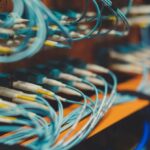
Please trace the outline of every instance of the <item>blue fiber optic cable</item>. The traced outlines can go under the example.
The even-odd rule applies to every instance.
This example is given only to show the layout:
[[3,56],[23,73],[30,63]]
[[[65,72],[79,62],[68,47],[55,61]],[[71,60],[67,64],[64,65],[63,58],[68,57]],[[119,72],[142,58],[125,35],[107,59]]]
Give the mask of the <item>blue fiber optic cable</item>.
[[149,135],[150,131],[149,123],[147,122],[144,123],[143,135],[141,140],[137,147],[136,146],[135,150],[142,150],[145,146],[147,143],[149,139]]

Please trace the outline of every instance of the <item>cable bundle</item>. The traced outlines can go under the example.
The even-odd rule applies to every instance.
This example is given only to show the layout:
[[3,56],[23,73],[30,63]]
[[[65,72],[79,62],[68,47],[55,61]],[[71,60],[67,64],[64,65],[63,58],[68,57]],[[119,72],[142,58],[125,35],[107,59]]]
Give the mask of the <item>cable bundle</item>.
[[[92,5],[94,6],[95,12],[89,14],[88,9],[90,5],[88,0],[85,1],[85,8],[81,14],[71,10],[67,10],[63,12],[56,10],[51,9],[47,7],[39,0],[33,0],[29,1],[21,0],[13,0],[13,11],[9,13],[6,12],[0,13],[0,39],[2,44],[0,46],[0,62],[13,62],[21,60],[25,58],[30,57],[39,52],[44,45],[52,47],[67,48],[71,47],[71,43],[74,41],[77,41],[88,38],[92,38],[96,36],[102,36],[107,34],[120,35],[124,35],[128,32],[129,26],[126,18],[119,8],[115,8],[111,1],[102,0],[100,1],[96,0],[92,0]],[[102,27],[102,23],[107,20],[111,20],[115,20],[114,27],[111,29]],[[121,21],[124,28],[120,31],[116,29],[118,24],[120,24]],[[103,14],[103,10],[108,9],[112,14]]]
[[113,64],[112,63],[112,68],[122,72],[125,72],[134,74],[138,74],[142,75],[142,77],[141,82],[137,88],[137,92],[139,92],[146,95],[149,95],[150,88],[149,83],[149,71],[150,69],[149,64],[150,66],[149,56],[150,52],[149,51],[149,39],[150,41],[149,34],[149,27],[141,27],[141,39],[138,44],[135,44],[129,43],[125,45],[120,45],[116,46],[113,50],[110,51],[110,56],[113,60],[117,61]]
[[[110,108],[114,102],[116,94],[116,90],[117,82],[115,75],[109,70],[105,68],[92,64],[87,64],[83,62],[76,64],[74,59],[68,60],[66,59],[63,64],[57,61],[49,61],[48,63],[39,65],[33,66],[29,69],[21,69],[17,70],[13,73],[9,74],[1,74],[0,82],[3,87],[0,87],[0,96],[4,99],[8,98],[11,102],[16,103],[19,105],[14,104],[18,109],[22,109],[28,113],[34,116],[30,122],[35,121],[40,125],[34,131],[32,128],[26,129],[22,131],[20,127],[16,128],[13,133],[10,134],[6,134],[7,141],[0,141],[1,143],[16,144],[21,144],[30,148],[35,149],[69,149],[76,145],[86,138],[89,134],[95,127],[105,114]],[[64,108],[64,104],[73,104],[72,111],[68,113]],[[87,95],[85,91],[91,91],[96,97],[91,98]],[[111,77],[112,82],[108,82],[103,76],[102,74],[106,74],[107,76]],[[4,118],[10,120],[13,114],[9,113],[9,118]],[[71,99],[66,95],[74,95]],[[56,103],[55,108],[53,107],[52,103]],[[76,101],[75,97],[81,99]],[[7,130],[14,129],[13,126]],[[27,133],[22,136],[22,132]],[[69,61],[71,65],[67,65]],[[18,90],[12,90],[13,88]],[[59,93],[65,93],[62,95]],[[9,103],[6,100],[5,103]],[[44,120],[43,117],[47,117]]]
[[[2,124],[0,128],[0,132],[4,134],[0,137],[0,143],[4,143],[10,145],[12,145],[19,142],[32,137],[32,138],[36,136],[38,137],[37,141],[47,141],[46,139],[47,135],[50,130],[48,127],[48,123],[37,113],[41,111],[44,112],[48,111],[44,109],[43,109],[46,104],[48,108],[47,102],[44,99],[37,96],[27,94],[23,94],[22,92],[17,91],[1,87],[0,88],[2,93],[3,90],[7,90],[4,95],[8,92],[10,97],[12,96],[15,97],[11,100],[16,101],[20,101],[22,100],[27,101],[27,103],[22,104],[18,104],[18,105],[14,103],[6,101],[1,99],[0,101],[1,107],[1,115],[0,120],[1,124]],[[29,100],[29,102],[37,100],[39,103],[39,105],[37,105],[30,103],[30,106],[28,103]],[[31,109],[36,110],[36,114],[34,111],[31,111]],[[40,105],[43,105],[43,107],[39,108]],[[7,132],[10,132],[8,137]]]

